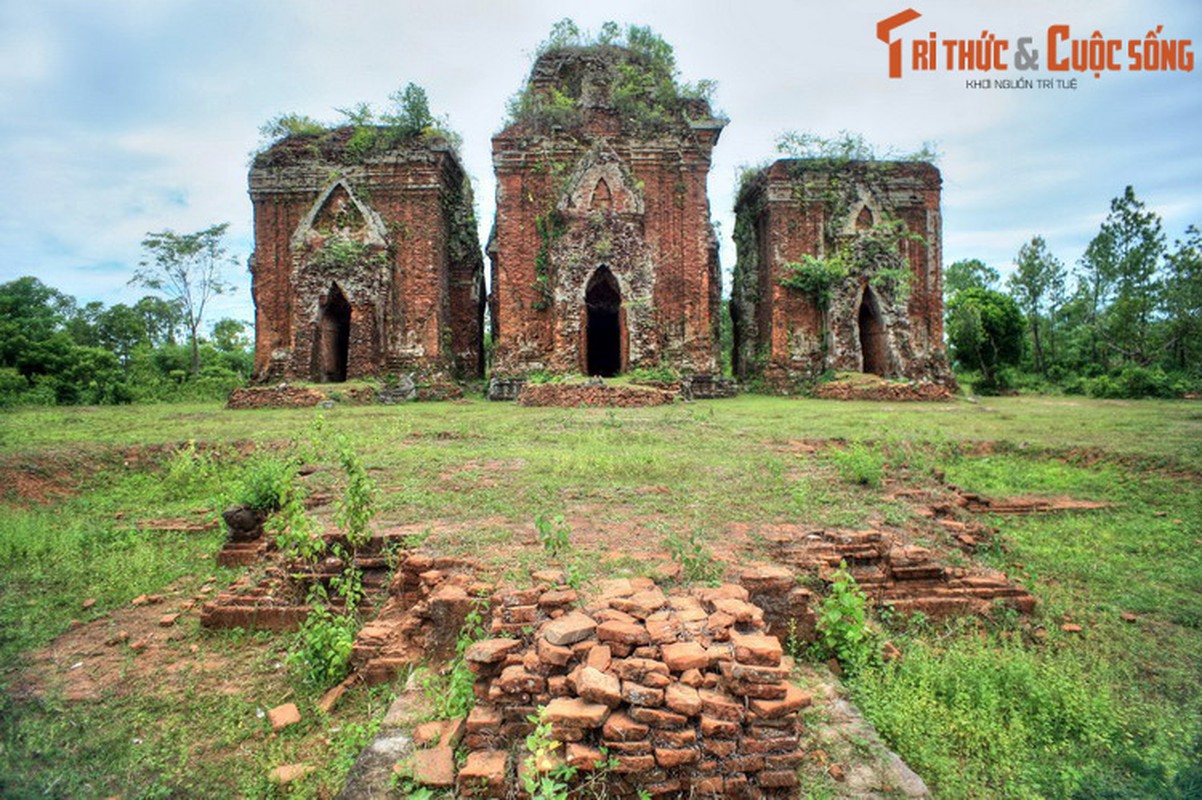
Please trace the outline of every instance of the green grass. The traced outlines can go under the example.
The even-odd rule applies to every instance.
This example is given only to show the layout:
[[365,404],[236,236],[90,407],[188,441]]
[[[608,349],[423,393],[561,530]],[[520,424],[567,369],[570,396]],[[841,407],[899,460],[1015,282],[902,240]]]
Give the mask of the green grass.
[[[306,760],[322,767],[295,790],[300,797],[332,795],[388,695],[357,692],[329,719],[312,709],[317,694],[283,668],[291,636],[207,634],[193,624],[177,644],[181,657],[238,656],[237,693],[216,692],[212,677],[186,671],[159,686],[136,681],[96,703],[11,694],[27,654],[63,633],[73,620],[105,619],[138,595],[172,588],[185,596],[214,574],[223,586],[237,573],[212,566],[221,533],[173,534],[140,530],[137,520],[165,516],[213,517],[241,488],[248,461],[233,445],[297,449],[323,468],[305,481],[337,495],[343,478],[333,455],[307,452],[315,418],[325,437],[345,435],[379,490],[377,524],[426,526],[425,547],[484,559],[517,581],[550,563],[571,568],[579,578],[648,573],[656,564],[608,546],[605,532],[620,525],[652,549],[667,541],[687,542],[700,565],[727,545],[729,525],[790,524],[854,528],[876,523],[915,529],[917,537],[937,537],[905,502],[881,496],[896,481],[928,485],[941,470],[950,482],[988,495],[1059,494],[1114,503],[1106,510],[991,520],[1001,529],[1001,545],[980,558],[1024,580],[1041,600],[1042,640],[1028,627],[913,629],[893,634],[906,657],[887,668],[865,670],[851,685],[868,716],[943,797],[1187,796],[1198,780],[1202,721],[1202,408],[1192,402],[1022,398],[939,404],[848,403],[747,396],[645,409],[529,409],[488,401],[233,412],[213,404],[23,410],[0,417],[0,471],[40,477],[59,493],[43,504],[21,501],[11,480],[0,491],[0,796],[271,796],[265,774],[277,764]],[[295,697],[307,719],[299,729],[270,738],[257,711]],[[569,545],[552,557],[539,543],[533,520],[562,514],[571,526]],[[1086,627],[1077,637],[1059,631],[1064,614]],[[812,453],[795,445],[809,439],[841,440]]]
[[[947,468],[948,480],[986,495],[1060,494],[1115,503],[1105,510],[998,519],[1005,551],[994,550],[991,561],[1012,575],[1024,575],[1043,605],[1035,622],[1044,626],[1044,640],[1010,630],[984,632],[976,627],[899,636],[905,659],[856,678],[852,692],[866,713],[909,762],[947,797],[1198,797],[1202,791],[1202,561],[1202,498],[1196,478],[1175,478],[1109,464],[1081,465],[1011,454],[954,459]],[[1059,627],[1065,616],[1084,627],[1083,634],[1063,634]],[[1139,615],[1135,624],[1121,620],[1124,612]]]

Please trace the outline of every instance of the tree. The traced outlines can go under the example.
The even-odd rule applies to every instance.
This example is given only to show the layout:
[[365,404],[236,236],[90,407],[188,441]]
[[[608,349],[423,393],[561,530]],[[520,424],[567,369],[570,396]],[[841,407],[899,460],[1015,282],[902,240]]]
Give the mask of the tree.
[[188,330],[191,348],[191,373],[196,376],[200,366],[198,332],[207,304],[212,297],[232,291],[234,287],[223,279],[223,270],[234,262],[223,241],[229,223],[222,223],[192,234],[178,234],[171,230],[149,233],[142,243],[149,258],[142,262],[130,282],[163,293],[178,303]]
[[972,287],[957,293],[948,303],[948,334],[953,356],[962,367],[981,371],[981,381],[973,388],[982,393],[993,393],[1004,387],[999,372],[1002,367],[1019,363],[1023,350],[1023,314],[1014,299],[1003,293],[981,288]]
[[157,347],[166,344],[175,345],[177,331],[182,321],[182,317],[178,301],[168,301],[152,295],[146,295],[133,305],[133,311],[138,315],[150,346]]
[[[1098,234],[1090,243],[1082,260],[1084,276],[1092,287],[1095,334],[1109,351],[1117,353],[1122,360],[1145,367],[1152,359],[1151,325],[1159,293],[1159,273],[1165,245],[1160,217],[1154,212],[1145,210],[1145,205],[1136,198],[1132,186],[1127,186],[1122,197],[1112,199],[1109,213]],[[1114,299],[1107,304],[1111,292]],[[1104,318],[1100,311],[1106,307]]]
[[244,351],[250,347],[252,342],[246,331],[249,326],[243,321],[230,318],[223,318],[214,324],[212,330],[212,338],[214,346],[221,352],[235,352]]
[[1171,367],[1202,373],[1202,231],[1192,225],[1187,228],[1185,241],[1176,241],[1176,251],[1166,256],[1167,272],[1164,289],[1164,306],[1166,313],[1166,347]]
[[1016,270],[1009,278],[1007,283],[1013,296],[1026,315],[1032,340],[1033,365],[1037,372],[1044,373],[1046,366],[1040,338],[1041,315],[1047,300],[1057,282],[1063,283],[1064,265],[1048,251],[1045,240],[1040,236],[1034,236],[1031,241],[1021,247],[1015,262]]
[[944,296],[949,299],[960,291],[970,288],[995,289],[1000,279],[999,272],[978,259],[963,259],[953,263],[944,270],[943,280]]
[[395,114],[383,116],[384,123],[398,127],[401,135],[407,137],[417,136],[436,124],[436,119],[431,115],[427,94],[424,88],[414,83],[409,83],[402,89],[389,95],[395,107]]
[[57,332],[61,332],[74,312],[75,299],[47,286],[35,277],[27,276],[0,285],[0,367],[20,367],[23,375],[46,371],[39,369],[31,349],[35,344],[48,340]]
[[136,346],[150,343],[142,317],[132,308],[124,304],[117,304],[99,313],[96,322],[96,339],[101,346],[109,350],[118,358],[122,369],[128,369],[131,354]]

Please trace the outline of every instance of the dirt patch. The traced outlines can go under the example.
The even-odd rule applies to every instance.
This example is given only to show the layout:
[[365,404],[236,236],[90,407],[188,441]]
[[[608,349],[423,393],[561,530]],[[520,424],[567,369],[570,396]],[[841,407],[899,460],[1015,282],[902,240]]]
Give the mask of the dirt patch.
[[676,393],[648,387],[553,383],[524,385],[518,397],[518,405],[530,407],[556,406],[561,407],[633,407],[669,405],[678,397]]
[[33,454],[8,454],[0,458],[0,499],[23,505],[49,505],[76,495],[85,479],[99,469],[108,468],[128,463],[129,457],[124,450],[114,448],[70,452],[44,451]]
[[99,701],[108,696],[127,694],[135,683],[152,682],[161,687],[182,683],[185,676],[192,680],[197,674],[214,676],[213,690],[232,695],[238,694],[242,688],[228,656],[202,651],[199,646],[186,644],[200,605],[214,589],[210,582],[195,593],[170,588],[162,594],[136,597],[131,604],[87,622],[78,623],[48,645],[29,654],[23,671],[13,690],[14,696],[43,697],[50,693],[60,693],[68,702]]

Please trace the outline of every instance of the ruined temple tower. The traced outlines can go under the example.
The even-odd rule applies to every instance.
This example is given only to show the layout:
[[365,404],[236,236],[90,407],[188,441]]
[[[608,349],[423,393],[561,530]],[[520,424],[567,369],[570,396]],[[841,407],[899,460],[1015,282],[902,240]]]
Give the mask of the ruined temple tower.
[[523,93],[514,102],[513,121],[492,139],[497,186],[496,220],[488,251],[491,261],[494,374],[515,376],[535,371],[611,376],[638,367],[670,367],[682,373],[712,374],[718,371],[718,317],[720,306],[720,276],[706,188],[711,152],[726,121],[714,118],[706,100],[686,97],[673,80],[642,53],[620,46],[554,48],[538,57]]
[[255,248],[251,262],[256,318],[255,373],[260,380],[294,379],[327,382],[416,371],[471,377],[482,374],[485,286],[469,183],[455,151],[444,139],[431,137],[387,138],[387,131],[347,127],[319,134],[292,135],[257,156],[248,177],[254,212]]
[[885,377],[944,383],[951,380],[944,353],[942,321],[940,175],[934,165],[918,162],[870,162],[781,159],[744,182],[736,203],[736,242],[739,253],[730,300],[734,334],[733,367],[739,380],[762,379],[768,388],[783,392],[803,387],[828,370],[866,372]]

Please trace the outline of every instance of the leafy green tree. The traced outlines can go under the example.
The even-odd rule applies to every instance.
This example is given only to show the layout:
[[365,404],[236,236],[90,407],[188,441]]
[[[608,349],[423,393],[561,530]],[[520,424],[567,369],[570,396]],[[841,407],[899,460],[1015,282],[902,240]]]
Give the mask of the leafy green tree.
[[0,285],[0,358],[9,359],[16,337],[27,339],[43,339],[64,326],[75,306],[75,300],[57,290],[47,286],[35,277],[27,276]]
[[98,320],[104,309],[104,304],[99,301],[92,301],[81,307],[76,306],[66,322],[66,329],[76,343],[85,346],[99,346],[98,332],[97,328]]
[[973,287],[958,292],[948,303],[948,335],[953,357],[962,367],[979,371],[982,379],[973,388],[982,393],[994,393],[1004,387],[1000,374],[1001,368],[1018,363],[1022,356],[1024,325],[1022,313],[1014,299],[1002,292]]
[[142,243],[148,255],[129,282],[165,294],[170,300],[178,302],[189,336],[192,355],[190,372],[196,376],[200,368],[198,331],[208,302],[214,297],[232,291],[234,287],[223,279],[224,270],[235,262],[223,241],[229,223],[222,223],[194,233],[180,234],[167,230],[148,234]]
[[1123,195],[1112,200],[1109,213],[1098,234],[1090,243],[1082,260],[1083,275],[1091,289],[1093,304],[1093,325],[1095,337],[1107,352],[1102,359],[1107,360],[1110,353],[1117,354],[1121,361],[1142,366],[1149,364],[1153,357],[1152,325],[1160,292],[1159,274],[1165,249],[1165,240],[1159,216],[1137,199],[1131,186],[1127,186]]
[[395,107],[395,113],[383,116],[386,123],[397,127],[402,136],[417,136],[427,129],[436,125],[436,121],[431,113],[427,94],[424,88],[412,82],[389,96]]
[[182,323],[182,315],[178,301],[169,301],[157,296],[147,295],[140,299],[133,307],[133,311],[139,316],[149,344],[154,347],[176,343],[176,333]]
[[138,345],[149,344],[149,338],[143,317],[134,309],[124,304],[116,304],[97,315],[95,328],[97,343],[112,352],[117,358],[122,368],[127,370],[132,352]]
[[1166,348],[1170,367],[1197,373],[1202,372],[1202,234],[1197,227],[1192,225],[1187,228],[1185,241],[1176,241],[1176,250],[1166,257],[1167,270],[1163,304],[1166,315]]
[[571,18],[565,17],[554,23],[547,39],[540,43],[536,53],[541,54],[552,50],[581,45],[583,36],[581,30]]
[[943,286],[945,298],[949,299],[957,293],[967,288],[996,289],[1000,280],[999,272],[978,259],[963,259],[953,263],[944,270],[943,277]]
[[1040,236],[1036,236],[1021,247],[1015,262],[1016,270],[1008,279],[1007,284],[1011,293],[1026,315],[1032,343],[1033,366],[1037,372],[1045,373],[1046,367],[1040,333],[1044,310],[1055,284],[1064,280],[1064,265],[1048,251],[1045,240]]

